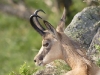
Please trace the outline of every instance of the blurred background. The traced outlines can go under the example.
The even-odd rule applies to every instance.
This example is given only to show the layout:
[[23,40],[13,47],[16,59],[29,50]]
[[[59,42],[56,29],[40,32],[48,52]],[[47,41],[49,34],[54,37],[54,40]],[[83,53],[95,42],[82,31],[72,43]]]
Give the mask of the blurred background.
[[22,64],[26,62],[26,63],[30,64],[30,65],[33,70],[37,67],[34,64],[33,59],[36,54],[41,46],[41,41],[42,39],[40,35],[32,28],[29,22],[29,18],[32,13],[37,9],[41,9],[45,11],[47,13],[45,14],[39,14],[44,17],[43,18],[47,20],[53,25],[56,27],[60,19],[61,15],[61,13],[62,15],[64,4],[67,10],[67,14],[66,27],[69,24],[75,14],[79,12],[85,7],[86,7],[85,3],[81,0],[0,0],[0,75],[7,75],[12,71],[13,71],[17,72],[19,68]]

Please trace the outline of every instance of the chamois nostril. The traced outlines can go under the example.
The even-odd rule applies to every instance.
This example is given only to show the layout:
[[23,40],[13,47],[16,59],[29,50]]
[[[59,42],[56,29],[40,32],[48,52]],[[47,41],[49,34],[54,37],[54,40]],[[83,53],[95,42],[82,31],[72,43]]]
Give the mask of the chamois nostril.
[[43,56],[42,55],[39,59],[39,60],[43,60]]
[[36,60],[33,61],[36,62]]

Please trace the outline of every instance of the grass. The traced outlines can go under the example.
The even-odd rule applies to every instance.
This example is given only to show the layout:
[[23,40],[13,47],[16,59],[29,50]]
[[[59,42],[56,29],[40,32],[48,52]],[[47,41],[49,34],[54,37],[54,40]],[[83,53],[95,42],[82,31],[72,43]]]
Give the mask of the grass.
[[[29,22],[18,18],[10,15],[0,13],[0,21],[1,19],[0,26],[0,58],[1,56],[0,61],[1,61],[0,64],[1,69],[0,71],[0,75],[7,75],[5,74],[13,70],[17,70],[19,67],[19,65],[22,65],[25,61],[29,63],[33,63],[33,58],[35,54],[35,52],[36,54],[38,50],[36,49],[39,49],[41,44],[41,39],[40,35],[37,34],[37,32],[35,32],[29,23]],[[38,39],[38,43],[37,41]]]

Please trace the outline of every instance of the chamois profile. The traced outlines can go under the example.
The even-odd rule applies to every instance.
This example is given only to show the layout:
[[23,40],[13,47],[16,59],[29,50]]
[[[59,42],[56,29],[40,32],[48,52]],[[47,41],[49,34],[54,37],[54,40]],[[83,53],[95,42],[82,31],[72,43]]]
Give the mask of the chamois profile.
[[[72,69],[65,74],[63,75],[100,75],[100,71],[99,67],[97,67],[94,63],[93,64],[91,60],[87,58],[86,54],[84,53],[82,48],[76,43],[69,38],[64,32],[65,23],[66,15],[66,9],[64,9],[61,19],[56,29],[51,25],[48,21],[44,20],[39,16],[38,17],[38,12],[45,12],[42,10],[36,10],[33,15],[30,16],[30,22],[33,28],[41,35],[43,40],[42,41],[42,46],[39,51],[37,55],[35,56],[34,61],[36,64],[37,65],[41,66],[42,64],[43,66],[57,59],[61,59],[65,61],[71,68]],[[38,19],[39,18],[43,20],[44,24],[46,27],[45,29],[40,23]]]

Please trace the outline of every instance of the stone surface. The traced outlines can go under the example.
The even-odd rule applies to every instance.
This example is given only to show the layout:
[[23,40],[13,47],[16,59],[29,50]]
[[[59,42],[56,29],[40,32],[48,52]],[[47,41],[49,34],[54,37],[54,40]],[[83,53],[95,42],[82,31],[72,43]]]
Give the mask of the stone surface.
[[[91,60],[98,61],[100,58],[100,26],[98,30],[97,32],[92,40],[92,41],[88,50],[87,55],[93,59]],[[100,23],[98,24],[100,25]]]
[[84,0],[82,1],[88,3],[86,4],[90,6],[95,5],[99,5],[100,4],[100,0]]
[[95,23],[98,23],[100,20],[100,6],[90,6],[92,7],[87,7],[82,10],[82,11],[75,15],[73,19],[66,29],[65,30],[65,34],[75,40],[79,42],[85,47],[88,49],[94,36],[97,32],[98,27],[100,27],[98,24]]

